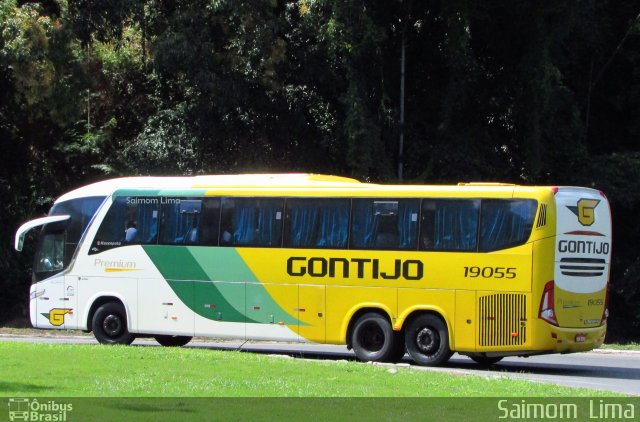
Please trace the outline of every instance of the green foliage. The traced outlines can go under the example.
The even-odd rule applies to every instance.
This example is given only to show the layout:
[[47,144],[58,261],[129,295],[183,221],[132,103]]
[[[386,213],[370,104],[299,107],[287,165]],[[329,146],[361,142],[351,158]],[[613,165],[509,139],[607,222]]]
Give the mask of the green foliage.
[[144,129],[131,144],[126,147],[123,155],[127,161],[129,173],[138,174],[155,174],[159,175],[176,174],[193,174],[203,165],[197,156],[197,138],[190,130],[184,105],[179,105],[174,109],[160,111],[150,118]]
[[52,20],[48,17],[41,15],[38,5],[28,4],[21,8],[13,8],[3,7],[3,23],[1,36],[3,41],[0,58],[11,71],[14,81],[16,100],[26,106],[31,107],[51,96],[55,77],[55,69],[50,57],[50,39],[54,30]]
[[263,0],[116,1],[82,0],[36,2],[0,1],[0,185],[4,211],[0,216],[0,282],[10,293],[0,298],[0,308],[9,310],[0,320],[26,306],[29,259],[8,250],[17,224],[45,212],[55,197],[71,188],[108,176],[142,174],[191,174],[254,171],[301,171],[343,174],[374,181],[395,181],[399,158],[400,110],[400,50],[406,45],[406,87],[403,168],[406,181],[440,183],[479,180],[595,186],[606,191],[613,205],[615,229],[611,333],[627,319],[638,325],[638,275],[637,229],[640,116],[640,23],[636,4],[630,0],[615,3],[573,0],[528,2],[454,0],[448,1]]

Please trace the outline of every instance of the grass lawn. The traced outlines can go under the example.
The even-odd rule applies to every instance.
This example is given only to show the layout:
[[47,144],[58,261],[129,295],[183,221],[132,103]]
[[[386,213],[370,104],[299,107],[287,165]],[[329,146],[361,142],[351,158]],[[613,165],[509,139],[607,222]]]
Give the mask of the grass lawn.
[[0,342],[0,396],[99,397],[544,397],[621,396],[617,394],[502,378],[462,375],[439,371],[423,371],[400,366],[389,367],[353,362],[308,361],[240,352],[183,348],[47,344],[12,342]]
[[626,343],[622,344],[616,343],[606,344],[602,345],[601,349],[623,350],[630,351],[640,351],[640,343],[630,342],[631,343]]

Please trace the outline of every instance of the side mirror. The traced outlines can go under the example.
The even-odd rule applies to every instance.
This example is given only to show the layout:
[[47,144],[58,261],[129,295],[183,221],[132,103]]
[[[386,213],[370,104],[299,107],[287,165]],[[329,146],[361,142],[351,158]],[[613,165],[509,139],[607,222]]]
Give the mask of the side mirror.
[[70,219],[70,215],[57,215],[55,216],[50,216],[32,220],[22,225],[16,232],[15,238],[14,247],[17,251],[22,251],[24,245],[24,241],[26,233],[33,228],[45,225],[46,224],[58,222],[63,221]]

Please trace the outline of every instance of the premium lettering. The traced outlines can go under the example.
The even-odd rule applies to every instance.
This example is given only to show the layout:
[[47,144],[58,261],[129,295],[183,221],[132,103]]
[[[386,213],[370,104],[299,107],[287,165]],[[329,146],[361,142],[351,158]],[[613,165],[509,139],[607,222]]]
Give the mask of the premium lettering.
[[287,273],[293,277],[300,277],[304,276],[337,278],[380,279],[396,280],[400,279],[411,280],[422,280],[424,273],[424,266],[422,261],[397,259],[393,260],[384,260],[365,258],[351,258],[293,257],[287,259]]

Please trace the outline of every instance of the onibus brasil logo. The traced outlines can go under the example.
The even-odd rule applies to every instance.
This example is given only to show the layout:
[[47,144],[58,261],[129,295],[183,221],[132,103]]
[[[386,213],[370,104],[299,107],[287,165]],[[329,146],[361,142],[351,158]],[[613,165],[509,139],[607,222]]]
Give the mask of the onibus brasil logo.
[[62,422],[67,421],[68,414],[74,409],[72,403],[63,403],[53,400],[49,400],[41,402],[37,399],[21,398],[9,398],[8,403],[9,421],[53,421]]

